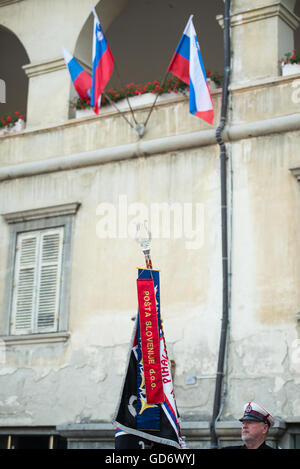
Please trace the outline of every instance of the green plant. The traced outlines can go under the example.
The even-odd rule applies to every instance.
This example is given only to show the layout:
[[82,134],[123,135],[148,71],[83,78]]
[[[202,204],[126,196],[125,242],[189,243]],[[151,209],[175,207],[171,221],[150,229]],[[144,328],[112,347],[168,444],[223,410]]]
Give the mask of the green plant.
[[278,60],[278,63],[285,64],[300,64],[300,49],[293,49],[292,52],[285,53],[283,57]]
[[[110,104],[110,102],[117,102],[124,99],[148,93],[158,94],[172,93],[180,93],[185,94],[188,90],[188,85],[176,77],[173,76],[163,83],[157,80],[152,81],[148,81],[145,85],[130,83],[120,90],[113,88],[108,89],[102,96],[101,101],[101,105],[102,107]],[[78,110],[83,109],[90,108],[91,106],[89,98],[76,98],[70,102],[70,106]],[[214,72],[207,72],[207,78],[209,78],[219,86],[221,85],[222,76],[218,73]]]
[[7,128],[11,127],[20,119],[24,120],[24,117],[20,112],[16,111],[13,113],[9,113],[1,115],[0,116],[0,128],[9,127]]
[[217,86],[221,86],[222,82],[222,78],[223,78],[221,74],[217,72],[215,72],[207,71],[206,74],[207,78],[208,78],[214,82],[215,82]]
[[[130,83],[120,90],[113,88],[108,89],[105,94],[102,95],[101,101],[101,105],[104,106],[109,105],[111,101],[116,102],[131,97],[148,93],[154,93],[152,94],[160,93],[160,94],[172,92],[178,93],[179,92],[184,93],[188,86],[183,82],[177,78],[171,78],[163,84],[157,80],[147,82],[145,85]],[[89,98],[75,98],[75,100],[71,101],[71,107],[78,109],[83,109],[87,108],[91,106]]]

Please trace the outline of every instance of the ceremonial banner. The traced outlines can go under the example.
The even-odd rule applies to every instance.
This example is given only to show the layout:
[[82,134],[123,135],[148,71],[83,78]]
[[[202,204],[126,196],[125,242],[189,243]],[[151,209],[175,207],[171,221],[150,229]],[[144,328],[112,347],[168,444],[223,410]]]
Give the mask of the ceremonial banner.
[[[138,331],[137,354],[138,358],[137,381],[137,420],[136,418],[137,429],[144,430],[153,430],[158,431],[160,430],[161,408],[159,404],[151,404],[147,402],[145,381],[142,351],[140,328],[140,320],[138,314]],[[144,279],[153,281],[155,296],[155,305],[157,313],[157,323],[160,331],[160,290],[159,271],[148,269],[138,269],[138,279],[140,280]]]
[[150,404],[147,402],[145,380],[143,361],[141,341],[140,326],[140,321],[138,316],[137,321],[137,328],[138,332],[137,343],[137,360],[138,358],[137,367],[137,403],[136,410],[137,414],[136,419],[136,425],[137,429],[144,430],[151,430],[160,431],[160,417],[161,409],[158,404]]
[[163,386],[163,402],[159,404],[151,404],[147,402],[145,387],[145,380],[142,359],[138,360],[141,355],[141,347],[139,347],[139,317],[137,317],[130,347],[130,354],[128,359],[127,368],[122,387],[120,398],[112,424],[117,428],[115,442],[115,449],[122,449],[148,448],[160,450],[171,446],[180,449],[185,448],[185,443],[181,433],[175,399],[170,367],[167,355],[163,331],[161,326],[160,309],[159,271],[148,269],[138,269],[138,279],[151,279],[154,287],[158,329],[159,333],[160,365],[160,370]]
[[139,314],[141,343],[144,375],[147,401],[148,404],[157,404],[164,401],[164,397],[160,363],[160,347],[159,330],[153,281],[152,279],[138,279],[137,283]]

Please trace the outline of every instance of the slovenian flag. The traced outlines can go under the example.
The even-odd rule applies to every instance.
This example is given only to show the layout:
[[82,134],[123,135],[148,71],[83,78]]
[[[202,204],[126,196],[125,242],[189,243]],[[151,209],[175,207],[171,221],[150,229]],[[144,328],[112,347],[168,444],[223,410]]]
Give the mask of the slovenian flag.
[[65,62],[68,68],[74,87],[80,98],[89,99],[92,85],[92,78],[87,72],[71,54],[62,46],[62,50],[64,57]]
[[214,116],[214,112],[213,105],[208,84],[198,41],[192,19],[193,19],[193,15],[191,15],[185,29],[168,69],[170,71],[184,82],[189,85],[189,101],[190,113],[204,120],[210,124],[213,124]]
[[101,95],[112,74],[114,65],[114,59],[101,27],[98,17],[94,8],[93,9],[94,16],[93,39],[93,47],[92,66],[93,64],[92,78],[91,104],[94,108],[95,113],[98,114],[101,103]]

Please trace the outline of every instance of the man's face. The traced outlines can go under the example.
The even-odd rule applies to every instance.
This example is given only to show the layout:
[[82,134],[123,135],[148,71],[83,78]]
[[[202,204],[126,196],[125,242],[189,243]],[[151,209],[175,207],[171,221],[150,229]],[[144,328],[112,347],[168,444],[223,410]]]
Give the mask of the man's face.
[[242,421],[242,439],[245,443],[249,442],[253,442],[257,441],[264,440],[268,431],[268,425],[263,422],[247,420]]

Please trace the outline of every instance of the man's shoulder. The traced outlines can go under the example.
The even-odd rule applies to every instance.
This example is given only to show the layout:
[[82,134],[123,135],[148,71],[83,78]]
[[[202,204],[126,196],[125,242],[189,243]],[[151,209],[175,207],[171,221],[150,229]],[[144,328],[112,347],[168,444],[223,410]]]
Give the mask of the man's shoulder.
[[273,450],[276,449],[270,446],[265,443],[261,445],[260,448],[257,449],[269,449]]
[[247,449],[245,445],[234,445],[232,446],[225,446],[220,448],[221,450],[226,449],[224,450],[229,449]]
[[[235,446],[225,446],[221,448],[222,450],[225,449],[234,449],[232,450],[239,449],[247,449],[246,445],[239,445]],[[273,450],[276,449],[270,446],[265,443],[263,443],[258,449],[269,449]]]

